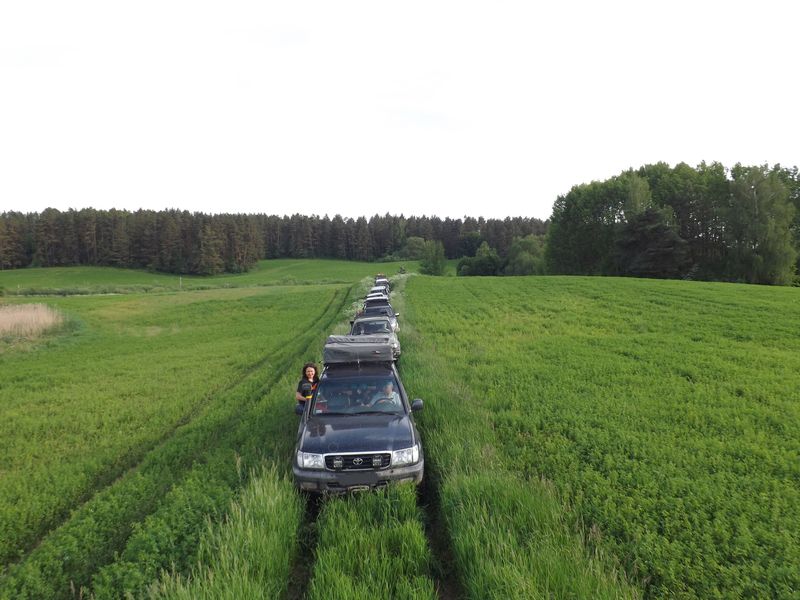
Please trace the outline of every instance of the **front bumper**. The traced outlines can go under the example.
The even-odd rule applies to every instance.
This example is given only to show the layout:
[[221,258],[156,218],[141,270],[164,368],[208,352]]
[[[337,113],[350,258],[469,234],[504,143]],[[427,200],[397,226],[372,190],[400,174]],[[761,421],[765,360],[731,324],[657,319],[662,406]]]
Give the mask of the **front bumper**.
[[390,483],[401,483],[405,482],[419,484],[422,480],[424,469],[424,459],[421,458],[419,462],[408,466],[378,470],[344,471],[302,469],[295,464],[293,465],[294,485],[301,490],[318,493],[340,493],[384,487]]

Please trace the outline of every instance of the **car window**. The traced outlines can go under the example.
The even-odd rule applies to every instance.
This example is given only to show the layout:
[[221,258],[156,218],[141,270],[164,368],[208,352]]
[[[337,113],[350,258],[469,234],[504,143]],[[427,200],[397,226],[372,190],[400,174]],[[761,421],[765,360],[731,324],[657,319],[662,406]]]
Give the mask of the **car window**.
[[364,323],[361,329],[363,333],[370,334],[381,333],[385,333],[389,332],[388,322],[384,321],[379,321],[377,322],[370,322]]
[[377,375],[353,378],[332,378],[324,379],[319,383],[310,413],[317,415],[353,415],[378,412],[398,414],[404,412],[400,395],[399,386],[394,376],[381,376]]

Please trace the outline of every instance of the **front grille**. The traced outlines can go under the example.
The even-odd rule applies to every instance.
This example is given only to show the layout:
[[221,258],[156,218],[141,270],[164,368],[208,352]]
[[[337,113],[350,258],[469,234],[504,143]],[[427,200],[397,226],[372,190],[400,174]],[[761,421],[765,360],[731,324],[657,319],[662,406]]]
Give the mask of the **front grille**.
[[384,469],[390,466],[391,458],[391,453],[366,453],[364,454],[356,454],[340,455],[330,454],[325,456],[325,462],[327,470],[343,471]]

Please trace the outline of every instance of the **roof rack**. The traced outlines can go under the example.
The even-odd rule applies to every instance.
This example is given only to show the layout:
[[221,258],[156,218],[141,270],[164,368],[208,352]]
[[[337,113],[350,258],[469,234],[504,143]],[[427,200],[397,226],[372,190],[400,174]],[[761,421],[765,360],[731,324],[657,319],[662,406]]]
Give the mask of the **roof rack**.
[[323,349],[323,364],[329,364],[391,362],[393,358],[393,351],[388,336],[343,336],[331,335],[327,339]]

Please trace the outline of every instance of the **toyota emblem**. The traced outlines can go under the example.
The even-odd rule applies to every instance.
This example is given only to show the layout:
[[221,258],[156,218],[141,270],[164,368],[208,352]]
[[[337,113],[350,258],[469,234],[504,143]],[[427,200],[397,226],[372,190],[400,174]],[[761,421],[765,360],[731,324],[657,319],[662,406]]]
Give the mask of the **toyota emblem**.
[[357,465],[361,465],[363,463],[363,459],[359,457],[357,457],[353,459],[353,464],[359,466]]

